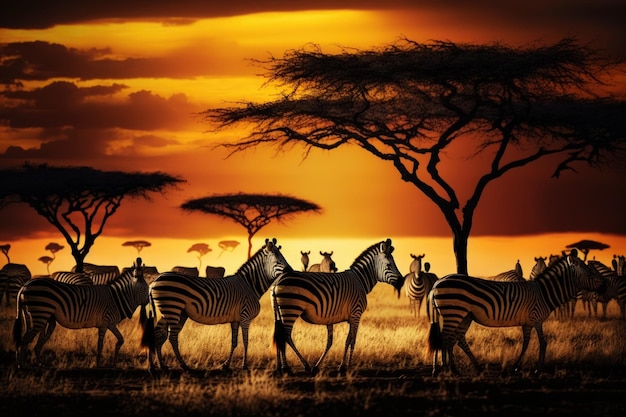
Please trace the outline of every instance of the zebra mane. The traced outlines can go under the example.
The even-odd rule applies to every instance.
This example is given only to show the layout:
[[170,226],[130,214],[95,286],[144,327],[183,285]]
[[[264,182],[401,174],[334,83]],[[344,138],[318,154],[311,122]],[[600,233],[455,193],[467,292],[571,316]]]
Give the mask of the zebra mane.
[[360,264],[360,261],[365,257],[371,253],[377,251],[381,249],[388,255],[392,253],[394,249],[390,238],[383,241],[373,244],[369,247],[364,250],[360,255],[356,257],[353,263],[351,264],[350,269]]

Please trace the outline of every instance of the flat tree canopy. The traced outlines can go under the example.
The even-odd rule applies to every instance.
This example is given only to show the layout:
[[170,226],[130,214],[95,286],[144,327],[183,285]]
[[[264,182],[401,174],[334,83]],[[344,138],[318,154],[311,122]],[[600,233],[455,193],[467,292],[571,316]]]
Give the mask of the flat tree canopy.
[[[570,37],[550,45],[507,46],[501,43],[483,44],[459,44],[447,41],[420,43],[405,39],[378,49],[368,50],[347,49],[337,54],[327,54],[315,45],[286,52],[282,58],[273,57],[256,63],[265,69],[268,82],[284,90],[278,99],[264,103],[243,102],[230,107],[208,109],[202,114],[215,131],[242,125],[250,128],[250,135],[233,142],[217,144],[237,152],[266,143],[285,150],[301,144],[307,153],[313,148],[331,150],[344,145],[356,146],[394,165],[403,180],[413,184],[439,208],[451,230],[458,273],[467,273],[467,246],[475,211],[487,185],[508,172],[549,156],[556,158],[555,177],[581,163],[597,166],[623,161],[626,149],[626,101],[606,92],[606,81],[618,68],[619,63]],[[453,184],[450,172],[461,170],[465,162],[447,157],[458,143],[468,150],[466,161],[483,164],[477,178],[465,181],[463,190]]]
[[274,220],[285,220],[297,213],[309,211],[318,212],[322,209],[316,204],[308,201],[285,195],[253,194],[236,193],[232,194],[216,195],[190,200],[182,204],[181,208],[186,211],[198,211],[230,218],[246,228],[248,235],[248,260],[251,256],[252,242],[252,237],[261,229]]
[[119,208],[124,197],[135,197],[149,198],[150,192],[164,192],[166,188],[175,186],[185,180],[159,172],[150,173],[134,172],[102,171],[89,167],[34,165],[26,164],[19,168],[1,170],[0,198],[5,204],[16,203],[26,203],[60,231],[70,246],[72,254],[76,261],[76,270],[81,272],[86,256],[98,237],[102,234],[107,221]]

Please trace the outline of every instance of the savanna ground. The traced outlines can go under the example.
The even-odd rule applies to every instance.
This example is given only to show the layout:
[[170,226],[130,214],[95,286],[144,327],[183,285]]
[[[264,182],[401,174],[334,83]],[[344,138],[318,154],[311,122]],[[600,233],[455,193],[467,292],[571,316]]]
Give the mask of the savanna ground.
[[[626,408],[626,322],[620,320],[616,303],[609,304],[608,320],[589,319],[579,303],[574,320],[549,319],[543,326],[548,340],[546,370],[537,376],[533,372],[538,347],[534,333],[521,374],[511,372],[510,367],[518,355],[522,335],[519,328],[489,329],[474,324],[467,334],[475,355],[488,366],[485,372],[477,374],[458,347],[456,354],[462,376],[431,376],[431,358],[426,349],[428,326],[423,310],[420,319],[411,316],[405,296],[397,299],[390,286],[379,284],[370,295],[368,309],[362,319],[351,369],[346,376],[338,376],[336,369],[341,359],[347,324],[336,325],[334,344],[318,376],[306,375],[295,355],[288,351],[294,375],[278,376],[274,373],[275,356],[271,343],[273,325],[268,294],[264,295],[261,315],[251,324],[249,351],[250,370],[240,370],[242,348],[240,342],[230,371],[219,370],[230,349],[230,329],[229,325],[207,326],[187,323],[180,337],[181,352],[194,371],[182,373],[167,342],[163,350],[171,370],[149,374],[144,353],[139,350],[140,331],[135,318],[122,322],[120,328],[126,339],[117,366],[95,368],[96,329],[67,330],[58,326],[44,350],[44,366],[15,370],[11,334],[15,311],[3,306],[0,315],[0,416],[83,416],[91,414],[101,416],[348,416],[392,416],[545,415],[556,416],[623,415]],[[301,352],[312,362],[322,353],[327,329],[298,321],[294,331],[294,339]],[[110,361],[114,337],[107,333],[104,355]]]

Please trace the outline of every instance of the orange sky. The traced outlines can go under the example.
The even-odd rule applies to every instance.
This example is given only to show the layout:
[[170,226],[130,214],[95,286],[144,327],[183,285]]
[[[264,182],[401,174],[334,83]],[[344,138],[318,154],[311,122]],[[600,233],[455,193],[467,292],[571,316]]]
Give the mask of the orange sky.
[[[229,220],[197,214],[183,214],[178,207],[184,200],[219,193],[242,192],[284,193],[312,201],[324,208],[322,214],[298,216],[267,231],[280,236],[304,238],[396,237],[413,236],[450,237],[449,230],[438,209],[412,186],[401,181],[394,167],[358,149],[347,148],[329,152],[315,151],[304,161],[299,150],[275,156],[271,149],[259,149],[225,159],[225,152],[205,147],[238,132],[224,132],[217,136],[206,132],[207,126],[191,115],[207,108],[240,100],[260,101],[271,97],[273,90],[261,87],[264,80],[247,60],[282,55],[286,50],[314,42],[330,53],[340,46],[361,48],[378,47],[404,36],[417,41],[436,39],[460,42],[504,42],[515,45],[533,41],[552,42],[572,34],[617,54],[623,54],[625,3],[617,0],[544,2],[479,0],[474,2],[398,1],[234,2],[217,6],[212,2],[188,0],[157,5],[142,0],[133,2],[41,2],[40,7],[18,5],[0,16],[0,75],[3,86],[0,102],[0,168],[28,161],[62,165],[90,165],[100,169],[162,171],[187,179],[182,189],[146,202],[128,200],[107,225],[104,235],[111,238],[207,240],[227,236],[244,236],[241,227]],[[626,235],[623,182],[625,169],[591,171],[581,166],[580,175],[567,174],[558,180],[550,179],[551,166],[539,163],[531,169],[519,170],[489,186],[476,213],[473,236],[516,236],[569,232]],[[58,233],[29,209],[9,207],[0,214],[0,244],[39,237],[60,241]]]

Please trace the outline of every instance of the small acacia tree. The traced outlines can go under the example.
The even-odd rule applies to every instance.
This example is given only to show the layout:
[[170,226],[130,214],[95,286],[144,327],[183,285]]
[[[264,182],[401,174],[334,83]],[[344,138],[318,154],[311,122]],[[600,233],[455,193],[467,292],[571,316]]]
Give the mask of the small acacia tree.
[[45,165],[34,165],[26,164],[20,168],[0,170],[0,177],[4,179],[0,184],[0,199],[6,203],[26,203],[51,224],[60,231],[71,249],[71,253],[76,262],[76,271],[82,272],[85,258],[94,244],[97,237],[101,235],[107,221],[117,210],[125,197],[135,197],[149,198],[149,192],[163,192],[167,188],[185,181],[182,179],[158,172],[152,173],[108,171],[103,171],[88,167],[56,167]]
[[246,228],[248,235],[248,259],[250,258],[252,249],[252,238],[258,231],[274,220],[284,220],[297,213],[309,211],[317,212],[321,210],[319,206],[311,202],[284,195],[250,194],[239,193],[233,194],[217,195],[190,200],[182,204],[181,208],[186,211],[197,211],[229,218]]
[[[250,135],[234,142],[218,144],[236,152],[267,143],[285,151],[297,144],[305,147],[305,158],[312,147],[328,150],[351,144],[393,164],[403,180],[412,184],[438,207],[451,230],[458,273],[467,273],[467,248],[475,212],[487,185],[513,170],[552,156],[556,162],[554,177],[566,170],[573,170],[578,162],[599,165],[611,158],[623,159],[626,148],[626,101],[601,92],[602,80],[620,64],[569,37],[551,45],[532,45],[516,48],[498,43],[479,45],[437,41],[419,43],[404,39],[382,48],[362,51],[353,49],[334,54],[323,53],[316,45],[286,52],[283,57],[256,62],[266,70],[268,81],[286,89],[278,99],[265,103],[246,102],[231,107],[207,109],[203,114],[216,131],[242,124],[251,128]],[[463,161],[449,157],[449,153],[469,145],[467,163],[482,164],[477,176],[455,185],[452,172],[466,169]]]

